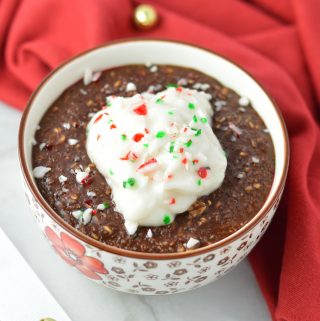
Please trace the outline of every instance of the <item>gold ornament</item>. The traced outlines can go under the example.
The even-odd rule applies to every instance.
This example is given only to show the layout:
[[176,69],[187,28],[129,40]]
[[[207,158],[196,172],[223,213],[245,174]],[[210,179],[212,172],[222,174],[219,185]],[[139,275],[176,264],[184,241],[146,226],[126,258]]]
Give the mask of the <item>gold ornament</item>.
[[142,30],[148,30],[152,28],[157,24],[158,20],[158,14],[154,7],[150,5],[144,4],[137,6],[134,11],[134,22],[136,26],[137,27]]

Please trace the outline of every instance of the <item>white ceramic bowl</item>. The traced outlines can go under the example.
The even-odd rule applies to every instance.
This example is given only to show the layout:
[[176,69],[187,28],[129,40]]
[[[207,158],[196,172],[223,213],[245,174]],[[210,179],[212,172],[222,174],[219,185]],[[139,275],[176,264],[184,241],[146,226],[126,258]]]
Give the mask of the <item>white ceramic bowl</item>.
[[[22,117],[19,135],[19,154],[24,186],[31,209],[41,229],[60,256],[75,269],[97,282],[111,288],[126,292],[140,294],[168,294],[190,290],[216,280],[238,264],[252,249],[266,230],[276,210],[284,187],[288,167],[289,151],[288,138],[284,122],[278,109],[257,81],[242,69],[228,60],[210,51],[183,43],[159,40],[126,40],[112,43],[90,50],[71,59],[53,71],[40,85],[32,96]],[[269,196],[261,209],[251,221],[227,238],[205,247],[181,253],[163,254],[153,254],[130,251],[112,247],[97,241],[81,233],[67,224],[49,206],[39,192],[32,175],[31,156],[33,139],[37,125],[48,108],[65,89],[83,77],[85,69],[100,70],[128,64],[145,64],[148,60],[156,64],[169,64],[193,68],[212,76],[241,95],[249,98],[253,106],[264,121],[271,134],[275,149],[276,161],[275,176]]]

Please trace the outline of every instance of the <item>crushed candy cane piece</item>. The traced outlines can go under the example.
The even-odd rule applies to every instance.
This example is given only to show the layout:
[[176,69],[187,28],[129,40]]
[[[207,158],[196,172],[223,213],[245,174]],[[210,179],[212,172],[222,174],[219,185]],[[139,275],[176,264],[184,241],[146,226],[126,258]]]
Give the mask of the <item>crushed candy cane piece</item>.
[[78,144],[79,140],[73,138],[69,138],[71,139],[68,139],[68,144],[72,146]]
[[125,227],[127,231],[127,232],[129,235],[133,235],[136,231],[138,227],[138,224],[136,222],[132,222],[127,220],[125,222]]
[[250,102],[250,101],[247,97],[243,96],[238,100],[239,105],[242,106],[248,106]]
[[109,204],[105,202],[106,203],[102,203],[97,206],[98,211],[99,210],[103,210],[109,208]]
[[92,219],[92,215],[93,209],[91,208],[87,208],[83,213],[82,217],[80,219],[83,225],[87,225],[91,220]]
[[58,177],[60,183],[65,183],[63,182],[67,181],[68,178],[66,176],[62,175],[60,175],[59,178]]
[[71,127],[70,123],[64,123],[62,124],[63,128],[64,128],[68,130],[71,128]]
[[46,143],[41,143],[39,146],[39,150],[41,151],[46,147]]
[[151,229],[148,229],[146,236],[148,238],[152,238],[153,234]]
[[33,169],[33,175],[34,177],[40,179],[38,178],[43,178],[50,170],[51,172],[51,168],[43,166],[38,166]]
[[152,65],[154,66],[151,66],[149,70],[151,71],[149,72],[157,72],[158,71],[158,67],[156,65]]
[[101,71],[96,71],[98,72],[94,72],[92,75],[92,82],[95,82],[96,81],[101,77],[102,73]]
[[242,130],[231,122],[229,122],[229,127],[235,135],[239,137],[242,133]]
[[73,217],[79,220],[82,216],[84,212],[83,210],[76,210],[71,213]]
[[135,91],[137,90],[137,88],[135,84],[131,82],[128,82],[126,86],[126,92]]
[[186,244],[186,247],[189,249],[197,245],[200,241],[191,237]]
[[84,85],[89,85],[92,81],[92,70],[88,68],[86,68],[84,72],[83,81]]
[[255,163],[259,163],[260,161],[260,159],[254,156],[252,158],[252,162]]
[[96,193],[92,191],[87,191],[87,196],[90,197],[95,197],[96,195]]
[[84,181],[87,177],[88,179],[89,174],[87,172],[79,171],[76,174],[76,180],[79,184],[83,184]]

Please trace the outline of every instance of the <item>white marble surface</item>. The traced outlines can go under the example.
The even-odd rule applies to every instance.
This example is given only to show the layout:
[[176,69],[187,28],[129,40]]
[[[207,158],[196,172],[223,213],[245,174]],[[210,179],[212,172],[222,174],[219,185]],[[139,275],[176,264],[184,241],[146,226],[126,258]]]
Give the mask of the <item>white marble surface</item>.
[[[44,283],[72,320],[79,321],[93,320],[98,321],[162,321],[181,321],[210,321],[214,320],[223,321],[243,320],[248,321],[258,321],[270,320],[269,314],[248,262],[244,261],[235,269],[223,278],[207,286],[188,293],[159,297],[136,296],[119,293],[102,287],[86,279],[64,263],[53,251],[38,229],[29,211],[20,181],[18,165],[17,148],[17,137],[19,122],[21,114],[0,102],[0,171],[1,175],[0,192],[0,225],[39,277]],[[1,261],[6,258],[0,257],[0,274],[1,272]],[[0,291],[6,291],[6,289],[0,286]],[[16,304],[12,303],[12,308],[16,308]],[[20,320],[7,320],[11,321],[22,321]]]

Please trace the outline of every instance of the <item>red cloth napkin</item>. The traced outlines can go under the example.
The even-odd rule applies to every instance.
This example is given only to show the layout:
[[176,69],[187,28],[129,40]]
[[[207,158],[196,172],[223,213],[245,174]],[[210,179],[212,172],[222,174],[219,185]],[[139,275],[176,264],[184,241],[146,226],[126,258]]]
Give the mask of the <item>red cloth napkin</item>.
[[135,3],[128,0],[97,0],[93,1],[77,0],[0,0],[0,99],[22,110],[30,94],[49,71],[67,58],[86,49],[114,39],[135,36],[159,37],[182,40],[212,49],[234,60],[256,76],[277,101],[283,113],[289,131],[291,146],[291,162],[285,194],[270,228],[250,256],[251,263],[274,320],[320,320],[320,143],[318,118],[320,95],[320,1],[316,0],[223,0],[160,0],[146,1],[155,5],[161,16],[161,22],[153,31],[143,32],[134,29],[130,21]]

